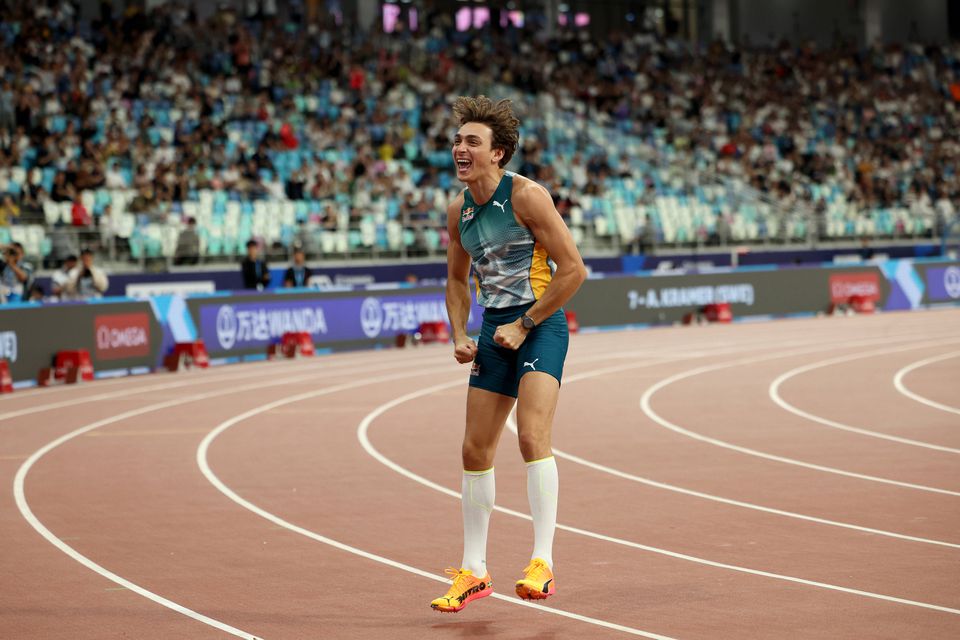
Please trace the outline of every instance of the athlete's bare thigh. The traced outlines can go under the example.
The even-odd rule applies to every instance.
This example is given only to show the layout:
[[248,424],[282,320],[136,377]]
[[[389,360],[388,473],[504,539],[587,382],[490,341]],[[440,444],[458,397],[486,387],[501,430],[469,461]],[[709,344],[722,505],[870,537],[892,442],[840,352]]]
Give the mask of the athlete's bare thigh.
[[553,375],[540,372],[527,372],[522,376],[519,387],[517,413],[519,446],[524,460],[528,462],[551,456],[551,441],[552,425],[559,394],[559,382]]
[[463,459],[464,469],[470,471],[482,471],[491,468],[501,433],[506,420],[515,403],[515,398],[474,387],[469,387],[467,399],[466,424],[463,445]]

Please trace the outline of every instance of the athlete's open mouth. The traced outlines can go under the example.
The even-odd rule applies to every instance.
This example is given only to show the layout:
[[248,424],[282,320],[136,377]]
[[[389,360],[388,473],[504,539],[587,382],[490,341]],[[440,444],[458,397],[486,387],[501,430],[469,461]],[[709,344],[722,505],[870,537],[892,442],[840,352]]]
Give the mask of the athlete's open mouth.
[[468,169],[472,166],[472,162],[468,160],[464,159],[457,159],[456,162],[458,170],[463,171]]

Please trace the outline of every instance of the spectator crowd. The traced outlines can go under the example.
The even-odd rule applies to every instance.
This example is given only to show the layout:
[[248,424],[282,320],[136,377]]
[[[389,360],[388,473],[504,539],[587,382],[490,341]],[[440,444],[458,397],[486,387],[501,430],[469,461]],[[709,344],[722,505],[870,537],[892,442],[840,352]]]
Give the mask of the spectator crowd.
[[[227,10],[201,22],[192,8],[173,2],[116,16],[106,2],[97,21],[82,21],[71,2],[0,3],[0,227],[31,222],[50,225],[46,203],[68,203],[70,216],[53,224],[98,231],[106,238],[121,234],[118,216],[129,213],[146,222],[183,214],[180,204],[205,189],[223,190],[246,200],[283,200],[319,202],[297,218],[320,229],[356,228],[369,209],[386,200],[418,244],[425,229],[443,230],[443,203],[456,186],[449,167],[450,97],[463,93],[510,91],[527,117],[515,168],[549,186],[562,215],[569,216],[581,196],[606,197],[610,178],[631,179],[645,186],[648,199],[662,186],[657,175],[663,167],[687,180],[735,180],[787,211],[803,206],[820,213],[837,199],[863,211],[900,205],[938,230],[956,218],[960,194],[960,46],[817,47],[812,44],[736,48],[720,43],[699,47],[647,33],[613,34],[599,42],[580,30],[560,30],[554,35],[533,27],[458,33],[450,15],[425,15],[419,31],[364,34],[336,24],[332,15],[308,25],[299,17],[246,20]],[[637,154],[615,153],[593,143],[585,127],[576,132],[577,149],[552,148],[547,113],[611,129],[636,142]],[[83,200],[81,193],[101,189],[133,190],[122,211]],[[199,250],[198,231],[191,225],[176,254],[180,264],[194,264]],[[52,252],[61,260],[83,247],[66,245]],[[313,253],[309,233],[292,241]],[[649,229],[640,241],[656,241]]]

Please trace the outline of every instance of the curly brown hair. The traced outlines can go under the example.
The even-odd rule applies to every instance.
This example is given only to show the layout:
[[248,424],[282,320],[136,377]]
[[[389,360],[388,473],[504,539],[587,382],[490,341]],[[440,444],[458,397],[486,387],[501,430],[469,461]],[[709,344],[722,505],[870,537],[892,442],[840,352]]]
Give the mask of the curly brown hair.
[[504,155],[498,163],[501,168],[507,165],[512,158],[518,146],[520,121],[513,112],[512,102],[506,98],[495,102],[483,95],[475,97],[460,96],[456,99],[453,106],[453,112],[458,121],[460,126],[473,122],[484,124],[492,130],[492,149],[502,149]]

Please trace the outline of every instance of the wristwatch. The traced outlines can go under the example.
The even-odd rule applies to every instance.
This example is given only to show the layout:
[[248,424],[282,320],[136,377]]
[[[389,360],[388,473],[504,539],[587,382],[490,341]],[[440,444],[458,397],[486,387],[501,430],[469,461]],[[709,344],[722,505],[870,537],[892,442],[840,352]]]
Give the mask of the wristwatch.
[[521,326],[529,331],[534,329],[537,325],[535,321],[529,316],[525,314],[521,316]]

